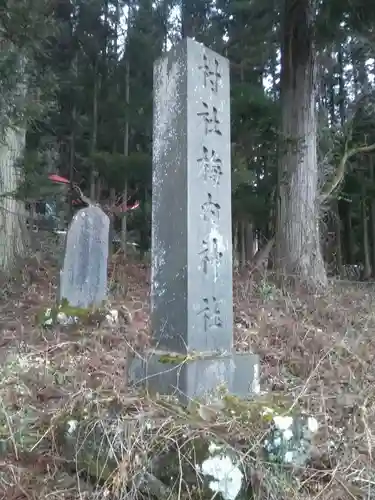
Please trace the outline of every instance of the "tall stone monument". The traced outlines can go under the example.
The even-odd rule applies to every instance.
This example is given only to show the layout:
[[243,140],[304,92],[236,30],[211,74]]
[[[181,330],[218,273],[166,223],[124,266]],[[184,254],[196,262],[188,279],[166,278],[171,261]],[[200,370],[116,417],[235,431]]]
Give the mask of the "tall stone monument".
[[154,68],[153,178],[152,223],[152,260],[151,321],[154,346],[143,360],[139,359],[133,363],[131,373],[133,380],[146,381],[149,388],[160,393],[173,394],[185,399],[196,398],[210,399],[220,389],[225,388],[232,393],[243,397],[258,391],[259,363],[257,355],[233,353],[232,242],[231,187],[230,90],[229,61],[201,44],[187,38],[174,47],[167,55],[156,62]]

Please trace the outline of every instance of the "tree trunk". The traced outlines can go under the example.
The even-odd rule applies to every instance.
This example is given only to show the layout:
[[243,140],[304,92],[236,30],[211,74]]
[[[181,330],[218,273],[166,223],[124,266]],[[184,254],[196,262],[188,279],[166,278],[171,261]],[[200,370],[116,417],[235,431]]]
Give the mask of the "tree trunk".
[[[372,196],[371,201],[371,233],[372,239],[371,237],[372,243],[372,267],[375,271],[375,200]],[[375,185],[375,164],[372,155],[369,155],[369,164],[371,184],[371,185],[373,189]]]
[[[16,265],[18,257],[24,257],[26,253],[26,244],[28,237],[26,226],[26,213],[24,203],[17,201],[11,193],[16,193],[20,181],[19,162],[23,158],[26,142],[26,120],[19,124],[12,124],[4,129],[0,130],[1,139],[0,144],[0,259],[0,271],[7,273]],[[1,97],[23,107],[27,92],[25,69],[26,61],[20,56],[15,70],[19,71],[18,82],[13,90],[5,90]],[[8,49],[11,51],[18,50],[2,39],[4,52]],[[16,110],[22,112],[22,108]],[[0,90],[2,85],[0,80]]]
[[[0,269],[5,272],[10,271],[15,264],[17,257],[23,257],[25,253],[26,226],[24,228],[24,210],[21,203],[11,196],[2,196],[0,192]],[[16,129],[12,127],[5,130],[5,137],[0,143],[0,184],[2,193],[11,193],[16,192],[18,186],[19,178],[17,171],[17,163],[24,153],[26,138],[26,131],[24,128]]]
[[[126,64],[125,101],[127,106],[126,115],[125,127],[124,134],[124,156],[127,158],[129,155],[129,114],[130,92],[130,65],[127,59]],[[127,244],[127,215],[126,211],[122,214],[121,225],[121,246],[124,256],[126,256]],[[128,195],[128,182],[126,178],[125,179],[123,195],[123,202],[126,207]]]
[[334,209],[335,233],[335,247],[336,245],[335,254],[335,265],[338,276],[342,277],[343,273],[342,262],[342,250],[341,227],[341,223],[339,207],[339,203],[337,199],[335,200]]
[[320,246],[319,233],[318,181],[315,94],[316,70],[313,36],[313,7],[310,0],[285,0],[285,5],[282,50],[281,90],[282,102],[282,131],[285,142],[279,165],[279,197],[277,235],[277,267],[280,277],[296,279],[300,284],[307,285],[315,290],[324,290],[327,286],[327,277]]
[[371,268],[370,245],[369,242],[368,221],[367,206],[367,199],[366,188],[365,181],[366,183],[365,175],[361,174],[361,191],[362,223],[363,245],[363,256],[364,260],[363,262],[364,266],[363,275],[363,279],[367,280],[371,278],[372,271]]
[[194,37],[194,29],[193,12],[192,13],[193,7],[191,0],[182,0],[181,9],[181,32],[182,38],[190,37]]
[[239,268],[239,260],[240,262],[239,255],[239,223],[236,219],[233,223],[232,235],[233,255],[233,264],[236,269]]
[[[114,44],[113,55],[116,62],[116,68],[117,68],[119,56],[118,53],[118,40],[120,20],[120,0],[115,0],[115,5],[114,36]],[[111,260],[113,253],[113,241],[115,233],[115,215],[112,210],[109,216],[110,220],[109,241],[109,260]],[[115,207],[116,201],[116,189],[112,186],[110,186],[109,201],[111,207]],[[117,151],[116,133],[114,136],[114,138],[112,151],[114,155]],[[119,84],[117,84],[116,87],[117,94],[119,94]],[[114,75],[117,76],[117,73],[115,69]]]
[[[93,101],[92,131],[91,142],[91,147],[90,149],[91,157],[93,156],[96,150],[97,144],[98,120],[98,100],[99,86],[99,82],[98,61],[96,60],[93,68],[94,72],[94,78]],[[91,167],[90,190],[90,196],[91,200],[95,200],[96,183],[97,173],[94,166],[92,164]]]
[[[73,217],[73,203],[74,195],[72,187],[73,187],[74,175],[75,158],[76,150],[76,123],[77,117],[76,94],[74,91],[73,96],[73,102],[71,116],[71,131],[69,153],[69,177],[70,187],[68,196],[67,219],[69,225]],[[75,78],[76,80],[77,76],[78,55],[76,54],[72,65]]]
[[[109,258],[111,258],[113,254],[113,240],[115,233],[115,229],[114,224],[115,220],[115,216],[113,212],[111,212],[110,215],[110,228],[109,235],[110,233],[109,240]],[[116,192],[115,188],[111,188],[110,191],[110,206],[112,207],[115,205],[116,201]]]
[[338,45],[338,53],[337,57],[339,69],[339,94],[338,96],[340,121],[342,127],[345,122],[345,101],[346,97],[344,77],[344,70],[343,51],[343,47],[340,42]]
[[102,195],[102,180],[99,176],[96,181],[96,197],[95,199],[100,203]]
[[249,263],[252,261],[254,254],[254,241],[253,226],[251,222],[247,222],[246,225],[246,245],[245,243],[246,249],[246,262]]
[[246,264],[246,223],[244,219],[241,219],[239,227],[240,229],[240,239],[239,237],[240,243],[240,267],[241,269],[245,268]]
[[345,231],[345,235],[346,233],[345,239],[346,245],[345,243],[346,253],[346,264],[350,265],[354,263],[354,241],[353,237],[352,218],[352,204],[348,202],[346,204]]

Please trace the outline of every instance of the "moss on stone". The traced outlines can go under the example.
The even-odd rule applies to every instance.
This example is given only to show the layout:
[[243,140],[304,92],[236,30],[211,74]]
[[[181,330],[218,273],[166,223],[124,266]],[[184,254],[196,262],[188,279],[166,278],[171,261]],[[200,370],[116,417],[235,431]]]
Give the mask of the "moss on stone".
[[36,318],[37,324],[45,326],[52,326],[58,323],[58,315],[63,314],[68,318],[77,318],[79,324],[90,325],[101,323],[105,319],[107,312],[104,307],[81,308],[70,305],[67,300],[63,298],[61,303],[47,310],[43,310],[38,313]]
[[[243,424],[266,424],[270,422],[275,415],[284,414],[289,410],[291,404],[284,395],[274,394],[270,394],[263,398],[259,398],[252,400],[245,400],[233,395],[227,394],[224,397],[225,408],[224,412],[238,419]],[[270,412],[264,411],[267,409],[271,410]]]
[[174,364],[178,365],[184,363],[184,362],[193,361],[199,359],[203,359],[203,356],[199,354],[194,353],[184,354],[180,354],[172,353],[170,354],[163,354],[159,356],[159,362],[165,364]]
[[168,354],[164,354],[159,356],[159,362],[163,364],[174,364],[178,365],[183,363],[187,361],[187,356],[185,355]]

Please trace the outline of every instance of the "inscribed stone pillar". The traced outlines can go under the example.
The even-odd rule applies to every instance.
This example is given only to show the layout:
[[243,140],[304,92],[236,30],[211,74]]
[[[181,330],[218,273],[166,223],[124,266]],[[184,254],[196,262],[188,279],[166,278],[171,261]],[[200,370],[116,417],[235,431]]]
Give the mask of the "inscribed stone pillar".
[[223,386],[232,393],[243,396],[257,392],[259,364],[257,355],[233,353],[232,246],[230,100],[229,61],[188,37],[177,45],[167,55],[156,62],[154,68],[153,178],[151,320],[154,346],[143,361],[133,363],[132,374],[133,380],[147,379],[148,385],[161,393],[176,394],[184,398],[208,398]]

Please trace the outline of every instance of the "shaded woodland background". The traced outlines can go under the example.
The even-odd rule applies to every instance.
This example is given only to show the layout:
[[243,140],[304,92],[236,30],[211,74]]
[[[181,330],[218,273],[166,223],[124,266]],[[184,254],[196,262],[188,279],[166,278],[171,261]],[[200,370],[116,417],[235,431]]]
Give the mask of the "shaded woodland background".
[[0,71],[2,114],[0,124],[4,139],[0,155],[3,214],[0,266],[6,269],[24,249],[21,216],[25,201],[45,199],[53,193],[46,174],[57,171],[77,184],[94,200],[139,199],[142,206],[132,214],[115,220],[116,229],[122,228],[122,244],[131,239],[146,253],[150,244],[152,144],[152,69],[154,60],[183,36],[191,36],[229,58],[231,65],[233,235],[237,259],[242,267],[254,260],[255,253],[267,245],[268,266],[296,275],[318,288],[326,285],[326,275],[371,279],[375,269],[375,137],[374,133],[375,13],[372,7],[359,1],[320,1],[316,13],[310,0],[190,0],[84,0],[16,0],[6,0],[0,11],[1,38]]

